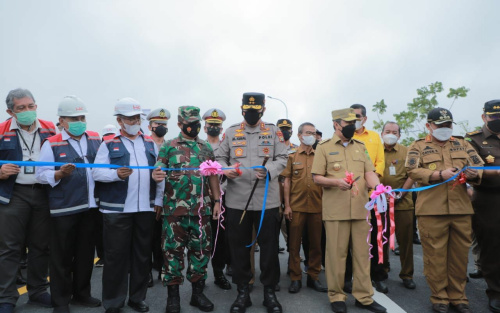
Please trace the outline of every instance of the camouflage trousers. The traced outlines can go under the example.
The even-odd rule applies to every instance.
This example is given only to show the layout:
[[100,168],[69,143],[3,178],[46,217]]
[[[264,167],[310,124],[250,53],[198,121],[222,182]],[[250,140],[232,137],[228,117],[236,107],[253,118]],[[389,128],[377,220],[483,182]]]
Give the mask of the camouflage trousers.
[[207,266],[210,259],[211,251],[211,227],[210,223],[211,215],[202,216],[201,225],[201,239],[200,234],[199,216],[164,216],[162,235],[162,249],[165,262],[164,268],[165,272],[163,279],[164,286],[178,284],[182,284],[184,280],[182,273],[184,266],[185,250],[187,247],[187,252],[188,266],[186,276],[190,282],[195,282],[201,279],[205,280],[207,277]]

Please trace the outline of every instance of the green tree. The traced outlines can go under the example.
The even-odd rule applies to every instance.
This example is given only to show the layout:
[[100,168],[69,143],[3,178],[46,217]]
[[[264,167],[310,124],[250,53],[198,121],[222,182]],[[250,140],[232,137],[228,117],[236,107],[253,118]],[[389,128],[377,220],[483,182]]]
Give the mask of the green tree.
[[[412,102],[407,103],[407,110],[393,115],[396,121],[400,126],[403,137],[402,144],[407,146],[417,139],[427,136],[427,130],[425,127],[425,122],[429,111],[439,106],[438,95],[444,91],[443,86],[441,82],[436,82],[417,89],[417,97],[413,98]],[[387,105],[383,99],[374,105],[372,111],[377,113],[378,121],[374,121],[374,129],[381,131],[385,122],[381,117],[387,110]],[[449,108],[451,109],[457,99],[466,97],[469,89],[463,86],[455,89],[451,87],[446,97],[453,100]],[[458,122],[460,127],[467,131],[469,127],[468,121]]]

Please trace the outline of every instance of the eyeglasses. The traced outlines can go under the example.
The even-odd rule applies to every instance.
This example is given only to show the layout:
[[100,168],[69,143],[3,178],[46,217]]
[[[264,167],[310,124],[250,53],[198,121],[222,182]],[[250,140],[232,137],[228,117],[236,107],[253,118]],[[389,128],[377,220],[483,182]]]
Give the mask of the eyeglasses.
[[315,132],[307,131],[303,133],[306,135],[313,135],[314,136],[318,134]]
[[262,109],[262,105],[249,105],[246,104],[242,105],[242,107],[243,110],[253,109],[258,110]]
[[122,116],[121,119],[130,123],[136,123],[141,121],[141,117],[139,116],[131,116],[133,117]]

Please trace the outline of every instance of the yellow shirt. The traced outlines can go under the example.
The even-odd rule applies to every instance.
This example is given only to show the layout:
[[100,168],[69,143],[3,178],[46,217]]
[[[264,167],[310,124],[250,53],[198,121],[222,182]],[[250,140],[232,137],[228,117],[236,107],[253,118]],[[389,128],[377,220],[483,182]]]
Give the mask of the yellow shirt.
[[385,166],[384,153],[384,146],[380,138],[379,134],[374,131],[368,130],[363,126],[363,133],[360,134],[356,133],[354,134],[353,138],[363,142],[367,150],[371,160],[376,169],[376,173],[383,177],[384,173]]

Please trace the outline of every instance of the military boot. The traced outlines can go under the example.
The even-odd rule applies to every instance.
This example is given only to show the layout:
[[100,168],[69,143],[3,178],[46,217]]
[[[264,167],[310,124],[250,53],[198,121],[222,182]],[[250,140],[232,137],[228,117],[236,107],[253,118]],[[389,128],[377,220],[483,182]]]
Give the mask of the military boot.
[[202,311],[207,312],[213,311],[214,307],[214,304],[203,294],[203,290],[205,285],[205,281],[203,280],[199,280],[196,282],[192,283],[192,295],[190,303],[190,305],[197,307]]
[[280,303],[278,301],[275,294],[275,286],[265,286],[264,289],[264,298],[263,305],[267,308],[267,312],[270,313],[282,313],[282,307]]
[[214,271],[214,275],[215,281],[214,283],[222,289],[226,290],[230,290],[231,288],[231,284],[226,278],[223,273],[223,271]]
[[252,306],[252,304],[249,293],[250,293],[249,284],[238,284],[237,287],[238,295],[236,299],[231,306],[230,311],[230,313],[244,313],[246,310],[246,308]]
[[167,286],[168,290],[168,296],[167,300],[166,313],[179,313],[180,311],[180,300],[179,289],[179,285],[175,284],[177,285],[169,285]]

